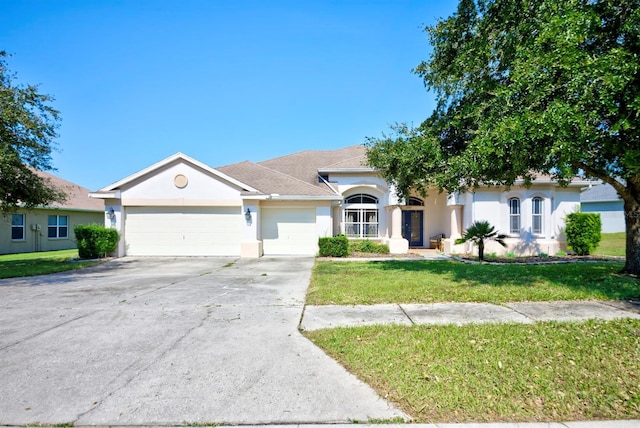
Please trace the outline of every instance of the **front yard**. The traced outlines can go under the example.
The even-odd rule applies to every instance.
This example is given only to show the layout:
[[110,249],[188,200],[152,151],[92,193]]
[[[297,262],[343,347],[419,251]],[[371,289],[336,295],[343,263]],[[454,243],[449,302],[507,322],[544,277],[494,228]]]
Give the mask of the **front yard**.
[[[457,326],[376,326],[319,330],[303,333],[361,379],[373,386],[382,397],[389,399],[419,422],[548,421],[640,418],[640,320],[617,320],[580,323],[492,324]],[[640,299],[640,280],[617,274],[623,264],[616,262],[583,263],[552,265],[473,265],[451,261],[340,262],[317,261],[307,299],[307,304],[343,304],[466,302],[492,302],[600,299]]]
[[315,266],[307,297],[307,304],[313,305],[334,304],[343,305],[393,303],[478,302],[501,303],[519,301],[542,301],[596,299],[623,299],[640,298],[639,280],[617,274],[623,267],[622,262],[587,262],[539,265],[478,265],[444,260],[436,261],[333,262],[329,261],[318,261]]
[[78,260],[78,249],[72,249],[70,250],[65,250],[42,252],[0,255],[0,278],[7,278],[22,277],[48,274],[70,270],[79,269],[99,264],[101,262],[96,261]]

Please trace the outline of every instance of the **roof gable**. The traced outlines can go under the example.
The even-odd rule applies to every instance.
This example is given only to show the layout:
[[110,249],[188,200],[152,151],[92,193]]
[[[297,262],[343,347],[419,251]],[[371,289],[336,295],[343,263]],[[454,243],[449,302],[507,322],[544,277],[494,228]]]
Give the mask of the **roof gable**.
[[209,174],[225,181],[247,191],[257,191],[250,186],[243,183],[238,180],[212,168],[207,165],[179,152],[131,175],[109,185],[99,190],[98,192],[111,192],[129,186],[146,178],[176,162],[183,162],[191,165]]

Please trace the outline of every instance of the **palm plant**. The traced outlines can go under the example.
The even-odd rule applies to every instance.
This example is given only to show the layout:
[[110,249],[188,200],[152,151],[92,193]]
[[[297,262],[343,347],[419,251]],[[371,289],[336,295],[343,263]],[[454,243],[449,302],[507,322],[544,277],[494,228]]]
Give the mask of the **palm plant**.
[[456,240],[456,244],[463,243],[469,241],[475,243],[478,247],[478,252],[479,258],[482,262],[484,259],[484,255],[485,241],[490,240],[495,241],[504,247],[506,247],[506,243],[504,241],[505,235],[497,233],[494,226],[491,226],[488,221],[476,221],[465,231],[463,237]]

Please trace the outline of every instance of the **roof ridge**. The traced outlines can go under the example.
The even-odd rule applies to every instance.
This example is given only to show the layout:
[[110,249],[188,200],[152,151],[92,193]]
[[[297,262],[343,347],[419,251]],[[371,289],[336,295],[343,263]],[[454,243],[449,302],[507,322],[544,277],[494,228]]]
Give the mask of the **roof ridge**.
[[298,152],[288,154],[272,158],[266,159],[256,163],[261,164],[265,162],[269,162],[284,158],[287,158],[306,153],[326,153],[339,151],[348,149],[360,146],[363,144],[355,144],[353,145],[336,149],[316,150],[310,150],[310,149],[298,151]]

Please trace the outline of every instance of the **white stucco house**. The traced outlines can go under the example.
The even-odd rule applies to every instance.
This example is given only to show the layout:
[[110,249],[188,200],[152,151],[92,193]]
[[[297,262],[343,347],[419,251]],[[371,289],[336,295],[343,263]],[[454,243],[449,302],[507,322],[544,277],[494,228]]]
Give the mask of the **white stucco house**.
[[[580,205],[580,189],[589,183],[581,180],[563,188],[548,178],[541,177],[528,189],[517,183],[508,191],[498,188],[479,188],[472,192],[450,195],[433,190],[426,198],[416,195],[405,201],[398,200],[392,187],[382,179],[376,171],[365,164],[365,147],[358,145],[337,150],[305,151],[256,163],[247,161],[216,168],[211,167],[181,153],[177,153],[134,174],[89,195],[104,200],[106,226],[117,228],[122,235],[116,256],[193,256],[197,255],[259,257],[265,255],[316,255],[319,237],[345,234],[351,239],[370,239],[388,244],[392,253],[406,253],[411,248],[442,244],[444,252],[462,252],[469,249],[463,245],[454,245],[455,240],[475,220],[487,220],[508,236],[508,250],[498,247],[487,251],[510,251],[516,253],[553,253],[564,248],[564,218],[566,214],[578,210]],[[445,240],[431,238],[442,235]]]

